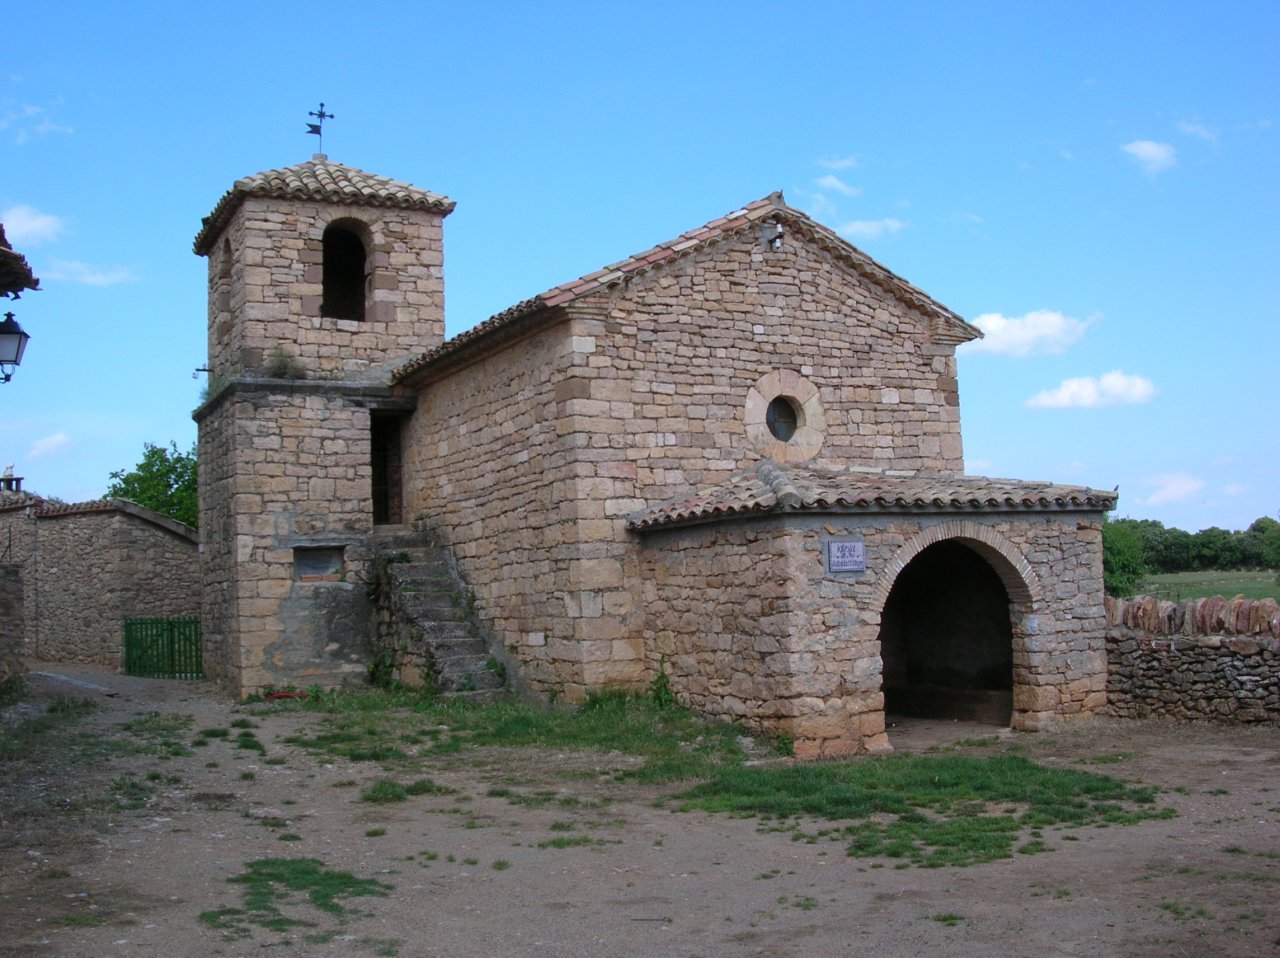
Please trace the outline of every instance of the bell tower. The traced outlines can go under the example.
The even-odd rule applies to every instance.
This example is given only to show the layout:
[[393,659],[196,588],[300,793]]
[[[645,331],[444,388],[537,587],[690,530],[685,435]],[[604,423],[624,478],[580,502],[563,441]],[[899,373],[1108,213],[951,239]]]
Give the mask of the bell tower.
[[270,685],[336,685],[364,679],[371,619],[361,580],[368,561],[367,537],[375,524],[400,521],[391,508],[398,467],[399,424],[413,409],[413,398],[397,395],[390,385],[390,370],[444,341],[443,221],[455,204],[444,196],[332,162],[319,153],[308,162],[239,179],[204,220],[193,250],[208,259],[208,396],[194,414],[199,426],[199,470],[205,662],[210,674],[241,696]]

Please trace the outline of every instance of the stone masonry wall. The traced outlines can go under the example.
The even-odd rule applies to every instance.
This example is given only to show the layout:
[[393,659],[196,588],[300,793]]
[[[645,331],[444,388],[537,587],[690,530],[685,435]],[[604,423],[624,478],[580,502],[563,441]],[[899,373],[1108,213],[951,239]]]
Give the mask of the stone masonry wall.
[[931,343],[930,323],[821,249],[791,236],[776,253],[753,230],[577,303],[562,323],[429,382],[410,428],[406,469],[411,514],[436,524],[474,588],[486,623],[533,671],[534,683],[578,699],[588,687],[646,682],[655,664],[644,653],[646,612],[641,601],[638,541],[625,530],[626,515],[692,487],[721,480],[765,456],[794,462],[795,448],[769,437],[763,419],[772,388],[803,402],[809,427],[821,437],[809,456],[816,463],[916,470],[963,471],[953,345]]
[[126,618],[198,616],[200,603],[197,545],[194,533],[175,521],[123,500],[105,500],[70,506],[45,504],[26,510],[0,513],[0,524],[18,533],[13,541],[24,543],[24,553],[13,557],[22,570],[23,655],[36,659],[101,665],[118,669],[122,664],[123,623]]
[[[443,215],[420,210],[372,209],[251,197],[244,202],[208,259],[209,315],[209,364],[211,382],[244,374],[260,375],[271,350],[281,346],[298,358],[309,379],[357,379],[440,344],[444,336]],[[324,228],[336,219],[352,225],[369,246],[371,274],[364,321],[334,319],[320,316]]]
[[20,567],[13,565],[0,565],[0,691],[12,680],[26,673],[22,660],[23,636],[23,586]]
[[1109,676],[1108,689],[1110,712],[1119,716],[1143,718],[1153,716],[1224,721],[1280,723],[1280,607],[1274,599],[1252,600],[1219,596],[1173,603],[1142,596],[1126,600],[1106,599]]
[[602,608],[582,607],[581,593],[592,574],[604,574],[574,541],[575,523],[597,535],[622,535],[622,519],[606,517],[604,500],[592,489],[579,486],[573,469],[576,456],[589,454],[603,436],[592,432],[574,433],[570,421],[555,417],[563,408],[563,385],[569,373],[589,361],[590,338],[576,336],[581,322],[566,320],[558,326],[541,331],[515,346],[428,384],[419,397],[417,411],[406,428],[404,473],[407,514],[427,527],[451,551],[466,582],[475,593],[479,620],[517,657],[533,690],[581,698],[587,680],[576,620],[602,616]]
[[[337,383],[273,383],[239,384],[201,410],[201,513],[205,536],[205,613],[210,674],[241,696],[271,685],[337,685],[365,680],[372,620],[363,582],[368,561],[367,535],[372,528],[370,414],[359,388]],[[305,578],[296,574],[296,549],[341,549],[340,567],[332,576]]]
[[[646,535],[640,561],[647,656],[665,669],[680,700],[706,714],[742,720],[750,726],[794,738],[799,756],[816,757],[886,750],[878,631],[881,613],[895,578],[912,558],[933,542],[956,538],[994,566],[1010,593],[1014,648],[1014,727],[1036,729],[1057,720],[1095,712],[1105,705],[1106,662],[1101,587],[1101,528],[1099,516],[992,516],[983,521],[935,516],[796,516],[758,520],[744,519]],[[861,536],[867,553],[867,572],[832,575],[823,567],[823,543],[832,536]]]

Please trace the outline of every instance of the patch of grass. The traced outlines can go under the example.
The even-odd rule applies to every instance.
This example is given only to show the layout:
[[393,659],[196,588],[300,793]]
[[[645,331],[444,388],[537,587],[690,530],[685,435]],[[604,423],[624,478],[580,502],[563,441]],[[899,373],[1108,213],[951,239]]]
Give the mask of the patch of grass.
[[52,923],[62,927],[96,927],[105,923],[106,919],[102,915],[92,912],[79,912],[56,917]]
[[574,847],[604,845],[604,840],[596,839],[583,835],[575,835],[573,836],[559,836],[536,843],[538,848],[547,848],[564,849]]
[[408,790],[401,784],[390,779],[382,779],[361,793],[360,800],[364,802],[383,804],[405,801],[409,796]]
[[1162,901],[1159,906],[1161,910],[1166,911],[1179,921],[1184,921],[1192,919],[1211,919],[1212,915],[1203,907],[1192,908],[1172,901]]
[[282,741],[327,756],[382,763],[385,769],[413,767],[424,758],[457,755],[473,747],[554,747],[558,749],[618,752],[644,760],[614,773],[616,777],[655,783],[701,778],[717,767],[741,764],[744,756],[737,740],[741,730],[731,725],[701,721],[679,707],[659,708],[645,696],[612,692],[593,695],[575,710],[541,708],[533,704],[511,701],[479,705],[437,698],[406,689],[351,691],[332,691],[304,700],[284,700],[251,706],[263,712],[310,710],[324,714],[324,727],[309,734],[292,736]]
[[320,860],[309,858],[294,859],[268,858],[247,862],[245,872],[227,880],[243,887],[243,907],[212,910],[201,914],[200,921],[236,937],[248,936],[251,925],[275,932],[316,925],[313,920],[289,916],[282,909],[287,907],[294,911],[303,899],[312,908],[343,925],[353,914],[343,903],[346,899],[371,896],[385,897],[393,887],[378,880],[358,878],[348,872],[329,869]]
[[406,787],[406,791],[410,796],[429,795],[443,795],[456,793],[456,789],[438,784],[427,778],[415,780]]
[[498,859],[492,863],[491,868],[496,871],[505,871],[511,867],[510,861],[503,859]]
[[952,927],[966,920],[964,916],[951,912],[947,912],[929,916],[930,920]]
[[381,837],[387,835],[387,829],[384,827],[377,827],[368,830],[364,833],[366,837]]
[[790,819],[802,816],[832,820],[856,820],[838,833],[849,840],[848,854],[859,857],[883,856],[926,867],[969,865],[1009,857],[1019,835],[1042,827],[1117,824],[1172,816],[1172,810],[1154,808],[1154,791],[1094,773],[1040,766],[1021,756],[1003,755],[986,758],[961,755],[925,756],[901,755],[852,762],[798,765],[789,767],[725,769],[679,796],[681,808]]
[[1192,572],[1157,574],[1147,576],[1136,590],[1140,594],[1148,594],[1175,602],[1191,598],[1202,598],[1222,595],[1229,598],[1241,593],[1248,599],[1280,598],[1280,589],[1273,571],[1230,571],[1204,570]]
[[1092,764],[1096,765],[1113,764],[1131,759],[1135,756],[1133,752],[1118,752],[1109,754],[1102,755],[1080,760],[1077,764]]
[[134,810],[142,808],[152,796],[155,788],[153,783],[138,779],[132,772],[119,775],[111,782],[110,791],[116,806],[122,809]]
[[39,880],[56,880],[71,877],[71,872],[64,868],[55,867],[45,869],[37,874],[36,878]]
[[301,836],[293,833],[284,833],[277,836],[277,840],[289,842],[302,841]]
[[253,732],[245,730],[239,733],[235,739],[234,743],[237,748],[256,752],[265,755],[266,749],[264,745]]
[[92,760],[100,757],[106,746],[98,736],[83,736],[70,734],[75,725],[96,707],[87,699],[58,698],[54,700],[43,714],[22,722],[0,735],[0,761],[41,761],[56,753],[61,758]]

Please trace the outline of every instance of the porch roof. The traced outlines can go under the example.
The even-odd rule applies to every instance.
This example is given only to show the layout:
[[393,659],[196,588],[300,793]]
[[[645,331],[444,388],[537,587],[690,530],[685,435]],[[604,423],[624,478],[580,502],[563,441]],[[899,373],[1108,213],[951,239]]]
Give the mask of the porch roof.
[[722,482],[682,494],[629,515],[628,528],[637,531],[724,520],[751,514],[810,512],[821,513],[940,513],[1067,511],[1104,511],[1114,508],[1118,493],[1052,483],[983,477],[917,473],[909,475],[859,469],[835,470],[779,464],[766,459]]

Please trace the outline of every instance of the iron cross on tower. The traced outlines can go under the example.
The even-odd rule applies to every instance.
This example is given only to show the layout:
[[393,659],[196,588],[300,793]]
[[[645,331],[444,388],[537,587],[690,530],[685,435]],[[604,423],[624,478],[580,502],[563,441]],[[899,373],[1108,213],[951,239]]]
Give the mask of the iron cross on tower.
[[330,119],[334,118],[334,114],[325,112],[325,104],[321,102],[318,111],[310,111],[308,115],[317,119],[318,123],[307,123],[308,129],[306,133],[316,135],[320,138],[319,143],[319,153],[323,153],[323,139],[322,126],[325,119]]

